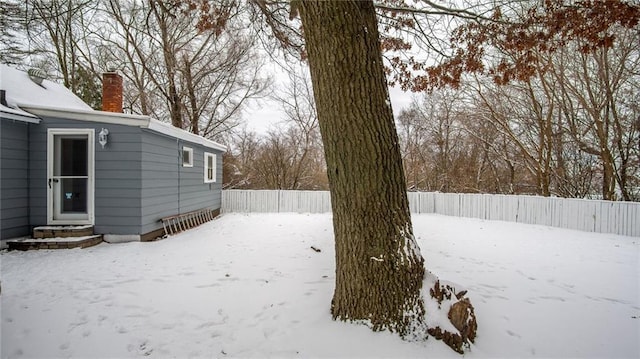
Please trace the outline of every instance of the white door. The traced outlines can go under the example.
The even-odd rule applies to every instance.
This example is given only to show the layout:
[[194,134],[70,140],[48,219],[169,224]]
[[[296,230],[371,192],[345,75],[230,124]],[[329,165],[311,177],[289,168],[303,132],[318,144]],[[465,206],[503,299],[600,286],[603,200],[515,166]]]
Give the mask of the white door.
[[48,224],[63,224],[67,225],[86,224],[93,224],[94,216],[94,129],[48,129],[47,187],[48,197]]

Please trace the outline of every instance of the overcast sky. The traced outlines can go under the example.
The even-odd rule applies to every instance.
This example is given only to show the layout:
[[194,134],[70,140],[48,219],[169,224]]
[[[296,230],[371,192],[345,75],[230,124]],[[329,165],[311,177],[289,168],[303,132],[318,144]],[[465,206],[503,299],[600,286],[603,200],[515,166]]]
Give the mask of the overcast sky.
[[[255,103],[250,104],[245,111],[244,118],[246,119],[247,129],[255,132],[259,134],[266,134],[268,130],[284,120],[285,116],[280,104],[274,100],[264,99],[259,104]],[[390,96],[394,113],[396,117],[402,109],[408,107],[411,101],[413,94],[409,92],[405,93],[398,88],[390,88]],[[284,79],[287,75],[282,75]]]

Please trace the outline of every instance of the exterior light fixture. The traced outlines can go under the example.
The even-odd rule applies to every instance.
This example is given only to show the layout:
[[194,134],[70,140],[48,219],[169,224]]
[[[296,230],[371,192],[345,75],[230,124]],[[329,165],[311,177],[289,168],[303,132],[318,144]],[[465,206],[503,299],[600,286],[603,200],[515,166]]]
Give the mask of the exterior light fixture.
[[102,128],[98,135],[98,141],[104,150],[104,148],[108,141],[108,136],[109,132],[108,129]]

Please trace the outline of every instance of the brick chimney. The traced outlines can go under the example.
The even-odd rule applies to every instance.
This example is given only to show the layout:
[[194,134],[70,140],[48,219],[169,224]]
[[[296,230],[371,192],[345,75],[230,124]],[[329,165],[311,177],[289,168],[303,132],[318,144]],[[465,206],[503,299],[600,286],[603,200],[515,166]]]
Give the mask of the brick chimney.
[[103,73],[102,103],[102,111],[123,113],[123,81],[121,76],[113,70],[109,72]]

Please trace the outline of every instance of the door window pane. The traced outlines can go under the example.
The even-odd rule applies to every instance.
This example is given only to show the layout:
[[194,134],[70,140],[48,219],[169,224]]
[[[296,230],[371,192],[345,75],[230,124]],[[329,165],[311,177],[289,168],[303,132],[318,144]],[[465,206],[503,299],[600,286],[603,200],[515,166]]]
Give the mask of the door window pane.
[[55,146],[58,153],[56,153],[56,158],[59,161],[56,167],[55,176],[87,176],[88,172],[88,140],[86,138],[72,138],[64,137],[59,139],[59,146]]
[[85,213],[87,212],[87,178],[63,178],[58,181],[60,181],[60,193],[61,213],[72,213],[76,212]]

